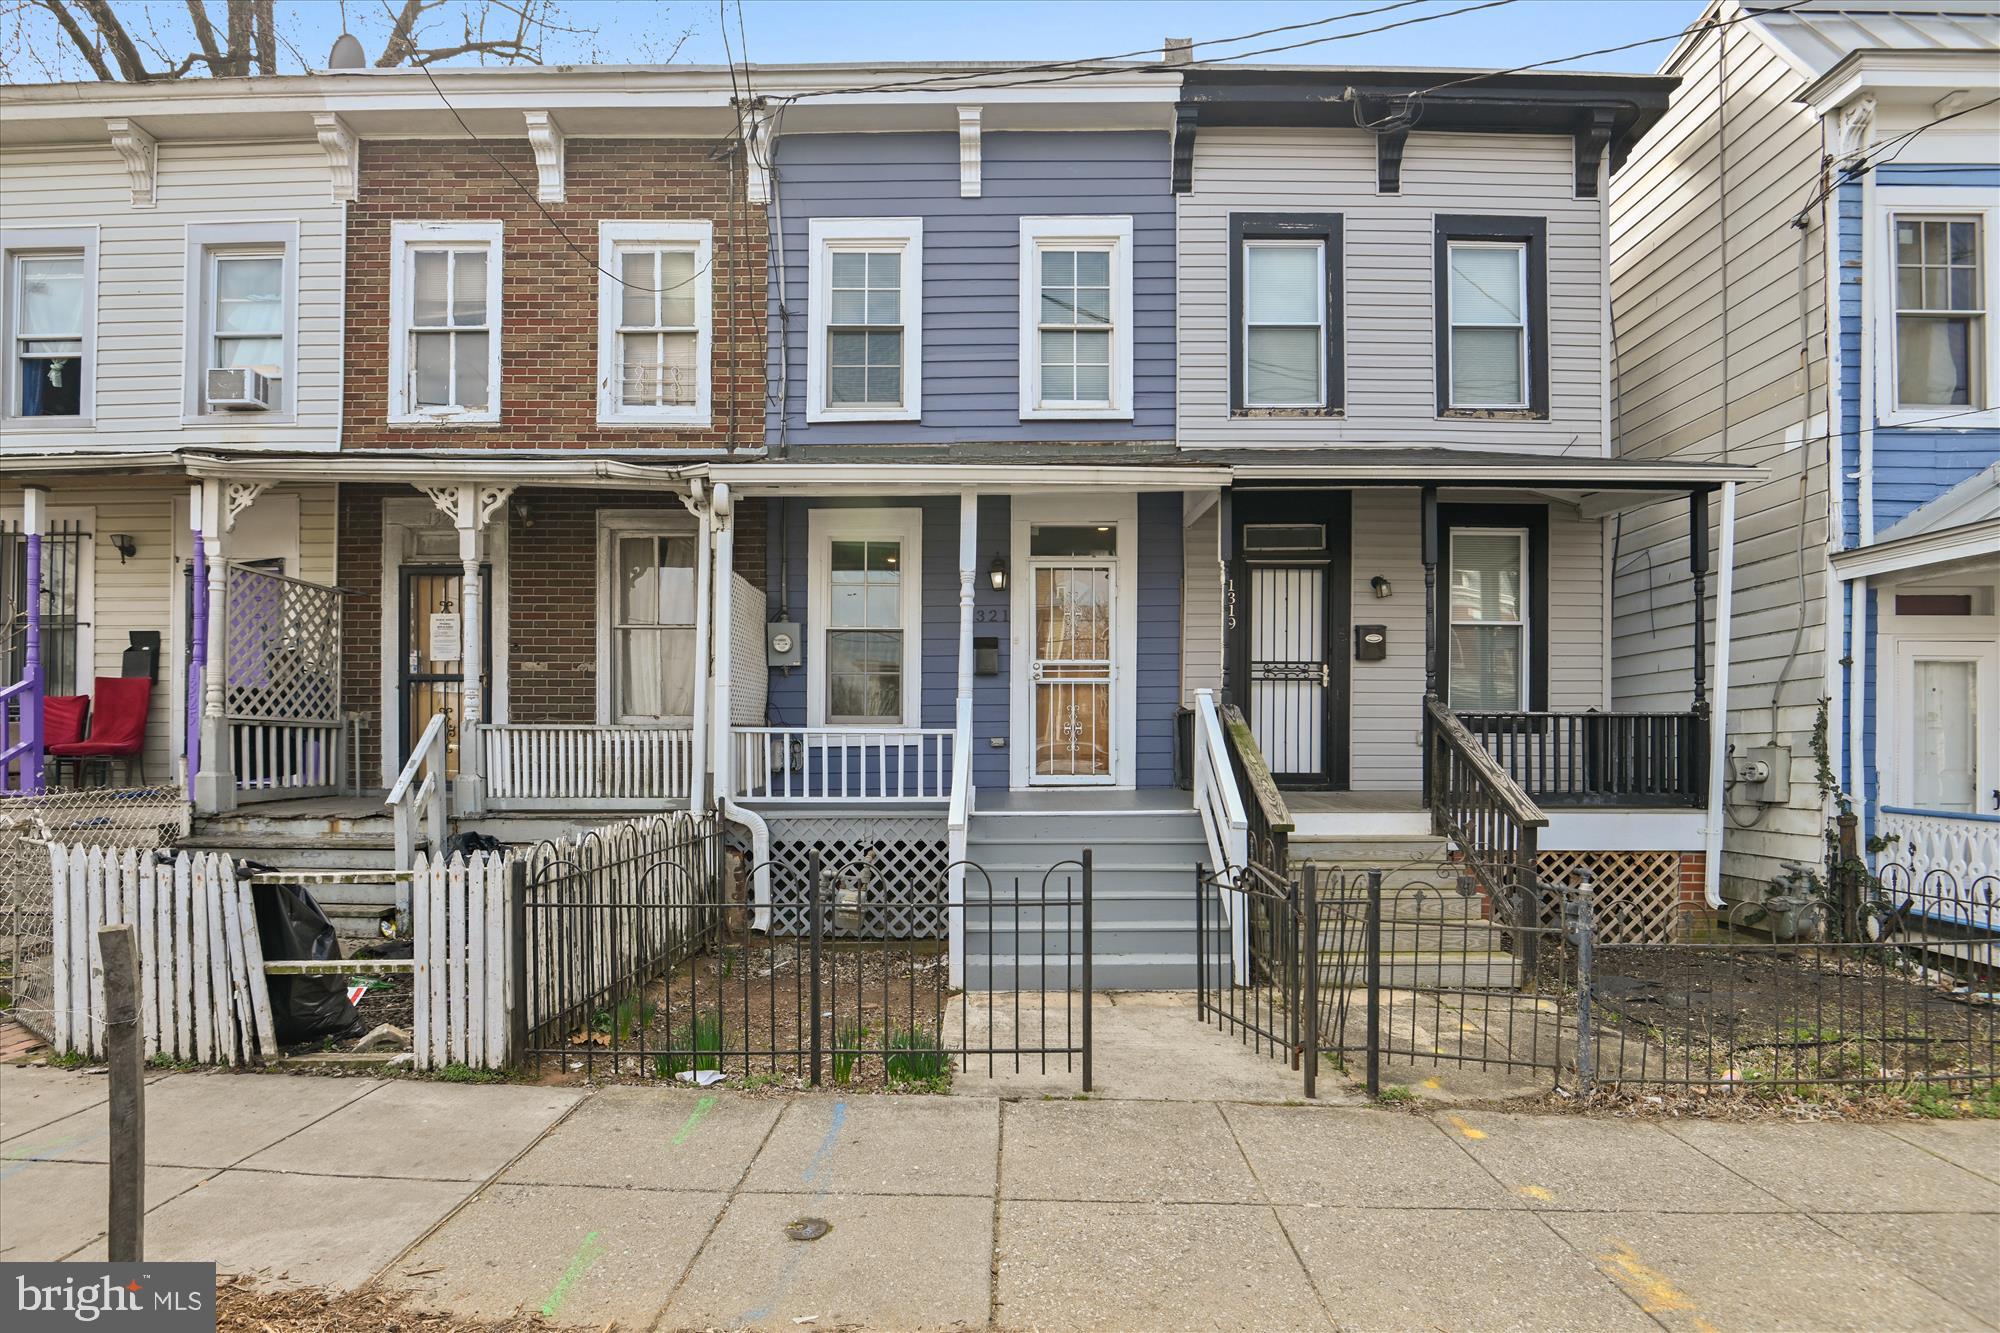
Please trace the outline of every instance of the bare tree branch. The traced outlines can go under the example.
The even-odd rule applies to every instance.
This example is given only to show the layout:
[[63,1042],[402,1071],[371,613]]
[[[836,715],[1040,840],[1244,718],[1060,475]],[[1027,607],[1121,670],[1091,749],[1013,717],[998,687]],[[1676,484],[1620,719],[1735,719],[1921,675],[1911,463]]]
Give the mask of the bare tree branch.
[[53,15],[67,36],[100,81],[115,81],[115,77],[96,47],[74,18],[59,0],[40,0],[40,4]]
[[253,0],[253,27],[257,73],[263,75],[275,75],[278,71],[276,50],[273,0]]
[[196,38],[211,70],[220,62],[221,54],[216,45],[216,33],[207,13],[203,0],[184,0]]
[[74,0],[91,20],[104,44],[108,47],[124,78],[129,81],[145,81],[150,77],[144,62],[125,27],[112,10],[107,0]]

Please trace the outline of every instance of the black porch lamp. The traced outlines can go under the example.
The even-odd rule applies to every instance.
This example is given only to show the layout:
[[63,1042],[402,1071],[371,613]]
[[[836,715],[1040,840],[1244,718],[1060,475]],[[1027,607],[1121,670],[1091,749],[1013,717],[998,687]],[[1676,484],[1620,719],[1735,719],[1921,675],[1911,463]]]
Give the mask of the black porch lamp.
[[1008,580],[1007,565],[1004,556],[995,555],[989,569],[989,578],[991,586],[995,591],[1006,591]]

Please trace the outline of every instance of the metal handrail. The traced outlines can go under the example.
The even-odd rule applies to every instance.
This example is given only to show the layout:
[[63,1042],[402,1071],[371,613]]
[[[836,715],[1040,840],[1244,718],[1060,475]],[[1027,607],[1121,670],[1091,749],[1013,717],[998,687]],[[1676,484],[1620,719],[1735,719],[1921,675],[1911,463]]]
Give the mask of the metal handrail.
[[426,815],[428,845],[434,854],[441,851],[446,835],[445,781],[444,777],[446,714],[434,713],[383,803],[393,817],[397,871],[413,869],[417,842],[417,822],[420,810]]

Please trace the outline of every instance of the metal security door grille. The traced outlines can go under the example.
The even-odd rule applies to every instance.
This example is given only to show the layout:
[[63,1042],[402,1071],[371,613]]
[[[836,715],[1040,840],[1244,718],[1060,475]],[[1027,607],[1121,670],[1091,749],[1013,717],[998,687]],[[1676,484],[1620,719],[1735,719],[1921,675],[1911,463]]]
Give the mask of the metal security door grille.
[[1041,564],[1032,566],[1034,655],[1029,666],[1035,746],[1034,782],[1050,784],[1105,784],[1114,780],[1113,685],[1116,673],[1113,644],[1115,580],[1113,563],[1108,562]]
[[1248,658],[1248,720],[1275,777],[1291,782],[1320,783],[1327,781],[1328,719],[1333,672],[1329,654],[1325,564],[1253,565],[1250,570],[1250,632]]
[[[40,652],[44,694],[61,695],[88,692],[90,681],[79,673],[81,578],[84,544],[91,536],[75,521],[53,521],[44,530],[41,552],[40,625]],[[0,660],[5,682],[21,681],[25,670],[27,592],[26,585],[26,537],[17,521],[0,524]]]
[[[401,758],[407,762],[411,746],[435,713],[445,714],[446,768],[448,777],[456,777],[459,770],[464,657],[468,646],[463,643],[463,573],[457,567],[406,567],[402,572],[400,656]],[[452,617],[459,617],[456,656],[436,657],[441,648],[449,653],[451,645],[438,642]],[[482,627],[490,626],[490,617],[482,617]]]

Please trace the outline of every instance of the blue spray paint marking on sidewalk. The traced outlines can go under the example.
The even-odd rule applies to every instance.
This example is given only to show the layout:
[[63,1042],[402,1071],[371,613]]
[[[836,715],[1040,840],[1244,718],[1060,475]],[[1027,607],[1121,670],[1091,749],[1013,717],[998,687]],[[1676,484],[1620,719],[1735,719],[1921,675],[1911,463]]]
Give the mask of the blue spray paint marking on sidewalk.
[[[763,1304],[742,1314],[736,1322],[740,1325],[755,1323],[769,1317],[788,1290],[805,1255],[806,1242],[792,1242],[788,1246],[785,1262],[776,1277],[771,1292]],[[829,1127],[821,1143],[801,1175],[802,1184],[814,1184],[831,1163],[831,1158],[845,1122],[846,1106],[844,1101],[837,1101],[834,1106]],[[832,1186],[829,1179],[810,1197],[815,1203],[824,1198]]]
[[6,1163],[0,1167],[0,1182],[36,1164],[54,1160],[64,1151],[108,1138],[108,1128],[94,1131],[75,1133],[65,1138],[27,1147],[8,1150],[0,1159]]

